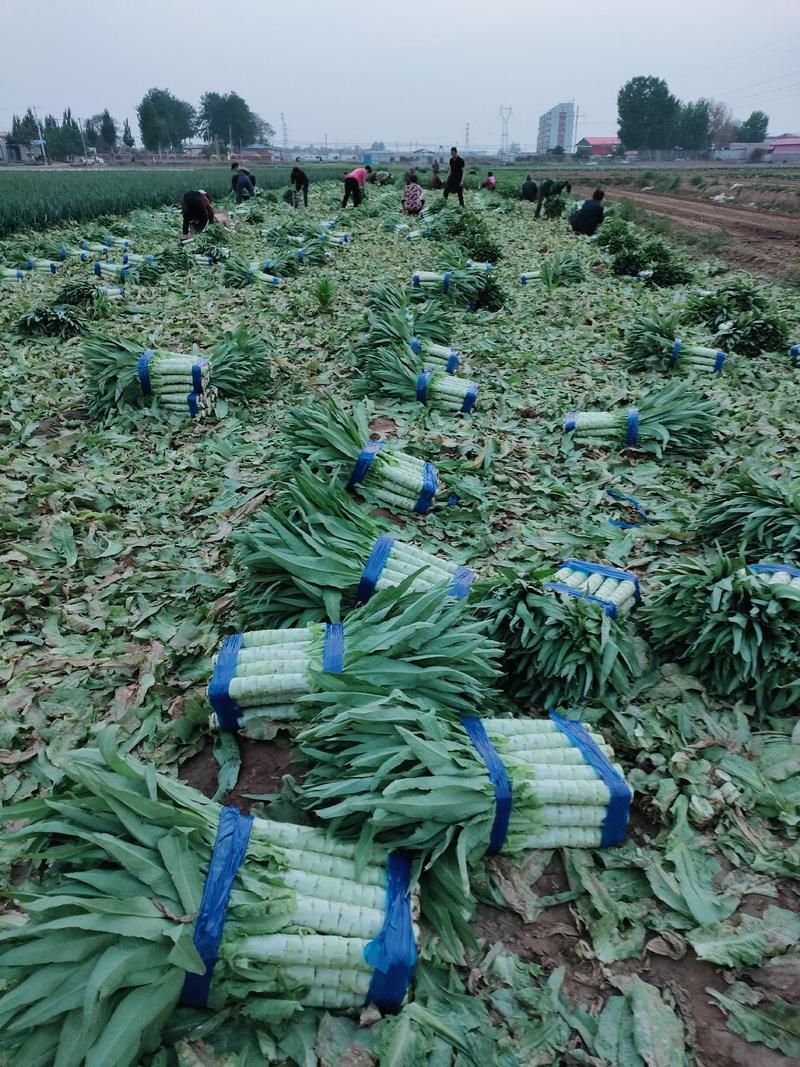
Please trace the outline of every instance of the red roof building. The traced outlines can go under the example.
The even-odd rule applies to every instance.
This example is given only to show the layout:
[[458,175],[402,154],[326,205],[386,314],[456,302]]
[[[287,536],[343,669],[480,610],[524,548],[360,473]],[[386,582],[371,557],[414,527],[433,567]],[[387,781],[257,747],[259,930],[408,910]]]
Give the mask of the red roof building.
[[783,137],[779,138],[770,139],[769,145],[764,145],[767,150],[771,149],[770,156],[771,160],[775,162],[800,162],[800,137]]
[[584,137],[576,144],[576,149],[584,148],[588,148],[592,157],[597,157],[610,156],[613,152],[616,146],[620,145],[620,139],[616,136],[609,137]]

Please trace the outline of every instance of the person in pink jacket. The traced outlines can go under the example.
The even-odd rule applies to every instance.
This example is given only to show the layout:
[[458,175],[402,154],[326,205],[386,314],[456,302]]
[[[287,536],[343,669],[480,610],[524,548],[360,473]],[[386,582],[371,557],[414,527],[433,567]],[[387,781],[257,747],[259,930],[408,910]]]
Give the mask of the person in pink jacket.
[[354,208],[358,207],[361,201],[362,195],[367,178],[372,169],[370,165],[358,167],[353,170],[344,177],[344,195],[342,203],[342,208],[346,207],[349,200],[352,194]]

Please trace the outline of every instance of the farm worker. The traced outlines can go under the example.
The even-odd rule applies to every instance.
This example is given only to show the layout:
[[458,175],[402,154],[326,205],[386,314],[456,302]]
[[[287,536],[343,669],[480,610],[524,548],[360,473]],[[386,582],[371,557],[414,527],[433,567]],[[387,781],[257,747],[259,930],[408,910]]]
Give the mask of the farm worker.
[[536,202],[538,193],[537,183],[532,179],[532,175],[528,174],[525,181],[522,186],[519,197],[521,200],[531,202]]
[[290,176],[290,184],[294,186],[294,207],[299,206],[299,195],[302,191],[304,206],[308,206],[308,196],[309,180],[304,171],[297,167],[293,167]]
[[452,147],[450,160],[448,177],[445,184],[443,195],[446,200],[451,193],[457,193],[459,204],[464,207],[463,188],[463,177],[465,166],[465,162],[459,155],[456,147]]
[[571,184],[567,181],[557,181],[553,179],[545,179],[539,186],[537,200],[537,205],[535,213],[536,218],[540,217],[543,202],[547,197],[560,194],[564,190],[571,192]]
[[582,205],[570,217],[570,225],[575,233],[589,236],[593,235],[603,220],[604,214],[602,203],[604,196],[604,191],[598,188],[594,192],[592,198],[584,201]]
[[235,195],[235,201],[238,206],[244,199],[248,199],[254,194],[255,188],[255,180],[254,175],[245,168],[241,168],[238,163],[234,162],[231,167],[232,171],[232,189]]
[[402,202],[402,208],[405,213],[411,215],[418,215],[424,206],[425,201],[422,197],[422,190],[418,182],[416,173],[411,169],[404,175],[405,185],[405,190]]
[[435,190],[441,189],[443,184],[440,175],[440,163],[438,159],[433,161],[431,169],[432,171],[431,188]]
[[186,191],[182,197],[181,204],[183,223],[182,233],[184,237],[188,236],[190,227],[196,231],[202,231],[206,226],[215,221],[214,209],[209,195],[203,190]]
[[354,208],[360,205],[363,193],[365,184],[372,169],[370,165],[356,168],[344,176],[344,195],[342,203],[342,208],[346,207],[349,200],[352,194]]
[[375,174],[370,176],[370,181],[382,186],[392,183],[392,176],[390,172],[382,169]]
[[486,189],[490,191],[494,191],[496,187],[496,179],[492,172],[488,172],[487,178],[481,183],[481,187]]

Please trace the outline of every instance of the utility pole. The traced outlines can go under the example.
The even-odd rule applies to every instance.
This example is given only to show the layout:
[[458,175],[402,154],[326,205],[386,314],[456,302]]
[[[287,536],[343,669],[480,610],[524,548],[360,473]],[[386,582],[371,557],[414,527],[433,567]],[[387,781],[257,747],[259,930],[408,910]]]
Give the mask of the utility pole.
[[288,130],[287,125],[285,120],[285,116],[282,111],[280,117],[281,118],[282,136],[282,144],[283,148],[288,150],[289,145],[288,142]]
[[499,112],[502,124],[501,155],[501,160],[505,161],[508,157],[509,135],[508,128],[510,118],[512,114],[512,106],[501,106]]
[[34,106],[32,109],[35,119],[40,142],[42,150],[43,160],[45,165],[48,165],[48,160],[42,130],[39,119],[37,110]]
[[82,143],[83,151],[83,155],[84,159],[88,159],[87,155],[86,144],[84,134],[83,124],[84,120],[79,118],[74,119],[77,123]]
[[574,143],[572,147],[573,154],[576,150],[578,141],[578,128],[580,117],[580,110],[577,106],[575,114],[575,119],[573,135],[573,139]]
[[464,151],[465,157],[469,153],[470,136],[470,125],[468,121],[466,124],[464,138]]
[[228,140],[229,152],[229,157],[232,152],[233,148],[232,137],[232,130],[230,122],[228,125],[228,132],[229,136]]

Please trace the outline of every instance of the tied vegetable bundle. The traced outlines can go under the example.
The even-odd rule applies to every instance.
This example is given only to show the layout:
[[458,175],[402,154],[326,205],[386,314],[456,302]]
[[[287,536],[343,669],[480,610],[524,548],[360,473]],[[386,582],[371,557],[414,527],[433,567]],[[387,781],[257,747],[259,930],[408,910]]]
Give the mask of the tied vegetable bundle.
[[420,358],[410,348],[404,352],[395,348],[382,348],[368,354],[362,362],[366,380],[358,386],[361,392],[376,390],[385,395],[401,401],[415,400],[420,403],[454,413],[470,413],[477,403],[479,387],[477,383],[455,377],[440,366],[443,361],[439,356],[439,366],[426,366],[427,355],[422,356],[423,367],[419,365]]
[[[44,1067],[54,1063],[86,1067],[130,1067],[160,1043],[162,1030],[179,1001],[218,1010],[228,1003],[243,1002],[250,1008],[275,998],[285,1015],[304,1006],[355,1009],[372,1000],[382,1008],[399,1006],[413,970],[416,951],[407,862],[381,853],[361,852],[357,867],[355,848],[310,828],[241,816],[233,809],[223,809],[194,790],[118,753],[110,729],[99,736],[99,748],[68,752],[60,759],[61,778],[52,795],[4,810],[3,820],[25,818],[28,825],[9,836],[30,842],[29,859],[47,865],[47,878],[18,892],[28,922],[0,933],[0,969],[10,985],[0,998],[0,1046],[10,1067]],[[385,930],[388,914],[398,934],[394,939]],[[390,967],[397,967],[398,983],[387,981]]]
[[656,368],[664,370],[685,368],[702,373],[721,373],[726,359],[726,353],[716,349],[684,342],[680,337],[678,316],[673,313],[652,313],[640,316],[625,329],[624,354],[634,369],[645,369]]
[[800,698],[800,677],[797,666],[800,649],[800,570],[781,564],[745,565],[742,560],[717,554],[707,559],[684,558],[675,563],[663,574],[664,586],[649,604],[644,616],[656,647],[680,663],[683,669],[702,678],[716,694],[753,703],[761,714],[788,712]]
[[440,586],[422,594],[411,592],[412,577],[375,595],[366,604],[350,613],[344,624],[312,624],[307,627],[250,631],[227,638],[216,660],[208,694],[219,728],[230,730],[240,728],[251,736],[263,736],[282,723],[303,721],[311,711],[300,698],[326,686],[326,673],[344,673],[378,695],[399,688],[420,701],[459,711],[471,711],[491,697],[488,688],[499,673],[495,665],[500,648],[484,636],[485,627],[464,611],[465,601],[448,600]]
[[142,406],[152,398],[163,408],[193,415],[202,415],[213,411],[218,395],[241,398],[261,393],[269,373],[268,349],[261,338],[251,336],[245,327],[241,326],[235,330],[226,332],[210,357],[176,353],[148,348],[134,342],[99,336],[89,339],[83,346],[84,361],[90,385],[89,410],[93,417],[101,417],[127,406]]
[[683,456],[702,456],[708,448],[713,432],[716,413],[714,402],[697,396],[693,389],[677,379],[658,392],[652,392],[642,400],[641,406],[613,412],[573,412],[566,416],[563,429],[572,434],[577,443],[631,447],[659,458],[667,451]]
[[474,577],[472,570],[388,534],[387,527],[358,505],[335,478],[327,483],[315,478],[304,465],[279,494],[274,502],[259,511],[249,526],[234,535],[237,559],[245,574],[236,591],[240,617],[246,626],[304,625],[324,617],[336,622],[357,603],[366,603],[376,590],[395,587],[413,574],[412,589],[421,592],[443,582],[448,595],[458,598],[467,596]]
[[453,374],[460,364],[459,352],[448,344],[451,333],[451,325],[448,315],[433,302],[414,305],[406,291],[400,286],[381,285],[376,287],[370,295],[366,312],[367,332],[358,349],[366,359],[376,350],[387,348],[417,357],[414,365],[420,370],[428,366],[442,368]]
[[755,469],[748,469],[731,475],[702,506],[697,513],[693,527],[700,538],[710,544],[715,543],[728,550],[751,546],[763,552],[781,552],[797,558],[800,553],[800,487],[787,477],[777,479]]
[[457,306],[475,310],[483,308],[490,310],[497,310],[504,304],[504,298],[493,273],[485,271],[481,265],[457,267],[449,263],[441,272],[415,270],[412,275],[411,282],[413,291],[424,298],[445,299]]
[[784,349],[788,342],[788,331],[786,322],[781,318],[763,288],[755,286],[748,278],[740,278],[715,291],[698,292],[689,300],[688,309],[690,321],[702,324],[713,330],[720,341],[733,351],[745,356],[755,356],[764,351],[778,351]]
[[428,513],[439,489],[438,474],[434,465],[399,450],[394,442],[373,439],[366,406],[363,402],[355,405],[352,414],[348,414],[335,400],[318,398],[301,403],[289,413],[285,426],[295,451],[313,466],[341,472],[349,471],[348,487],[356,488],[368,499],[399,511],[411,511],[421,514]]
[[225,261],[223,269],[223,280],[225,284],[237,288],[242,288],[257,282],[262,285],[267,286],[279,287],[283,284],[281,278],[274,274],[267,273],[260,261],[249,262],[240,255],[234,255]]
[[564,252],[544,260],[539,268],[523,272],[520,276],[520,284],[525,285],[533,281],[540,281],[548,293],[562,285],[578,283],[584,281],[585,275],[583,263],[574,252]]
[[625,836],[631,794],[612,751],[601,736],[556,715],[547,720],[472,719],[429,710],[399,694],[369,703],[353,701],[344,676],[323,696],[327,710],[297,737],[298,747],[311,764],[299,797],[302,805],[327,822],[335,836],[357,840],[359,848],[373,848],[375,843],[430,854],[430,864],[454,844],[465,882],[468,868],[488,851],[516,854],[533,848],[591,848],[618,844]]

